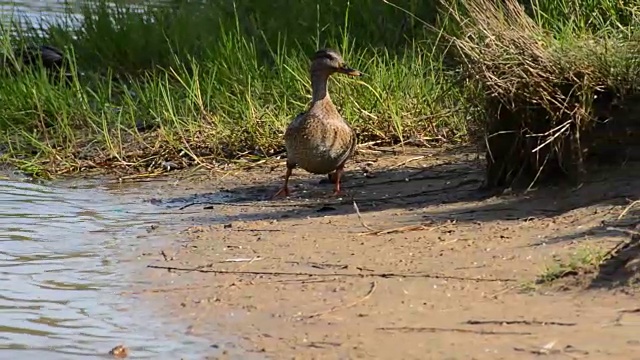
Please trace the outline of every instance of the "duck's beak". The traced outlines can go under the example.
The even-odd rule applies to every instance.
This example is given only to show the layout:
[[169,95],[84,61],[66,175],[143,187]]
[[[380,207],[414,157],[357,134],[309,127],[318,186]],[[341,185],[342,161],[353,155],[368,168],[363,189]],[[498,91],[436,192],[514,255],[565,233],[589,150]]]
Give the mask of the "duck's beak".
[[342,73],[347,75],[354,76],[358,77],[363,75],[364,74],[357,70],[351,68],[346,65],[342,65],[344,66],[339,67],[338,71]]

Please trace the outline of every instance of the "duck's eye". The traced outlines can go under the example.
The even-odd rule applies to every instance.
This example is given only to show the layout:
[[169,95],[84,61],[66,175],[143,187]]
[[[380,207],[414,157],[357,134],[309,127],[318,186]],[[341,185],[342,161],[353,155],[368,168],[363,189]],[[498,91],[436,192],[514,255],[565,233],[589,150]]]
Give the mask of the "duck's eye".
[[314,56],[314,60],[317,60],[324,59],[334,63],[336,62],[340,62],[341,60],[337,55],[333,53],[328,51],[318,51]]
[[328,53],[327,53],[323,55],[323,58],[327,59],[331,61],[336,61],[335,57],[332,55]]

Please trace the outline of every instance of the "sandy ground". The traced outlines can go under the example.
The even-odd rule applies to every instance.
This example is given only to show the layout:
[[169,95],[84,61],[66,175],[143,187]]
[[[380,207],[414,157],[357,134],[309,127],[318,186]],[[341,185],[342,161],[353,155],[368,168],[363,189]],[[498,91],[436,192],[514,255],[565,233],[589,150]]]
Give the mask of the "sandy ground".
[[[634,165],[596,170],[580,188],[552,187],[521,194],[489,194],[480,190],[483,177],[482,165],[477,156],[463,150],[406,149],[401,155],[390,151],[363,151],[350,163],[343,198],[330,198],[331,184],[318,184],[322,177],[295,170],[293,179],[294,191],[290,199],[264,200],[279,187],[285,170],[282,162],[162,182],[159,186],[163,195],[151,200],[176,216],[185,226],[173,246],[153,249],[141,255],[144,263],[161,268],[148,268],[141,274],[154,282],[143,291],[166,314],[189,325],[187,331],[210,339],[220,358],[247,358],[213,337],[213,330],[242,339],[238,346],[258,358],[291,359],[506,359],[543,357],[554,359],[640,359],[640,312],[636,288],[634,247],[613,253],[599,266],[595,259],[622,242],[631,242],[629,233],[609,228],[633,229],[639,214],[632,207],[618,219],[632,199],[638,199],[640,166]],[[551,275],[561,263],[572,263],[574,271],[565,271],[563,278],[549,283],[535,284],[540,275]],[[193,202],[210,202],[182,209],[178,208]],[[361,214],[355,212],[354,200]]]

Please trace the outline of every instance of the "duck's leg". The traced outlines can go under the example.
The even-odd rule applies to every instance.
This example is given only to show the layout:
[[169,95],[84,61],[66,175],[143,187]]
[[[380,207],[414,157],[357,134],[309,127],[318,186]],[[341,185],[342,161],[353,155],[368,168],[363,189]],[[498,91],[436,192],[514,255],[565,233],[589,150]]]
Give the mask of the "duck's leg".
[[284,180],[284,183],[277,193],[272,196],[272,199],[283,195],[285,196],[289,196],[290,192],[288,186],[288,181],[292,173],[292,171],[295,166],[296,165],[291,165],[287,163],[287,168]]
[[336,173],[335,171],[328,174],[327,175],[327,181],[330,183],[335,184],[336,182]]
[[320,184],[329,184],[327,183],[335,184],[335,172],[330,172],[332,173],[327,174],[327,177],[320,180],[319,183]]
[[341,195],[341,179],[344,169],[344,164],[343,164],[337,168],[333,174],[333,180],[335,180],[334,190],[332,196],[337,196]]

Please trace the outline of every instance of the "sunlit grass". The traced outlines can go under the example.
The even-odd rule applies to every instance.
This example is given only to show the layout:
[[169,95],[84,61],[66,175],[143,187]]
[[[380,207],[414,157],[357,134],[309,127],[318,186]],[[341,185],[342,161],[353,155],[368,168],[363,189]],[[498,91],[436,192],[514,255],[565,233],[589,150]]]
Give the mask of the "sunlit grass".
[[[345,117],[358,132],[360,141],[394,142],[414,137],[456,141],[465,137],[464,110],[459,100],[464,89],[453,85],[454,74],[443,67],[443,56],[436,51],[425,30],[412,24],[412,39],[396,33],[397,26],[407,27],[407,16],[373,0],[358,2],[385,18],[368,23],[355,4],[341,3],[338,13],[331,4],[320,3],[311,7],[290,1],[279,1],[250,11],[227,1],[218,1],[205,5],[183,4],[151,9],[145,12],[127,10],[124,6],[109,7],[104,4],[84,8],[84,23],[74,29],[52,24],[42,35],[25,29],[10,41],[9,33],[15,28],[3,28],[2,47],[6,53],[18,42],[50,43],[62,48],[76,61],[78,76],[69,87],[48,80],[43,71],[6,76],[0,85],[0,96],[7,99],[0,110],[0,143],[6,144],[5,160],[35,168],[38,164],[53,172],[117,165],[144,170],[169,160],[187,165],[246,155],[266,156],[283,149],[282,134],[292,117],[304,110],[310,100],[308,72],[309,56],[319,47],[329,46],[338,49],[349,64],[367,74],[359,80],[337,75],[331,81],[332,97]],[[283,11],[289,5],[300,10],[299,16],[279,17],[277,23],[269,16]],[[155,127],[152,131],[140,133],[135,128],[142,123]]]
[[[475,31],[464,21],[469,0],[443,0],[439,2],[362,0],[238,2],[227,0],[201,2],[169,1],[162,6],[130,7],[98,1],[81,8],[82,21],[71,19],[72,13],[52,24],[13,23],[0,29],[0,49],[6,54],[21,43],[52,44],[64,50],[71,61],[72,73],[78,73],[68,86],[49,79],[41,69],[0,75],[0,147],[2,159],[37,173],[74,171],[85,168],[102,168],[114,165],[145,172],[169,160],[185,167],[246,156],[265,157],[283,150],[282,134],[289,121],[306,107],[311,97],[307,71],[309,56],[320,47],[330,46],[340,51],[349,64],[368,75],[357,80],[335,75],[329,88],[344,117],[356,128],[360,142],[376,141],[394,143],[414,138],[456,142],[484,136],[487,87],[462,66],[463,61],[453,55],[451,44],[463,31]],[[529,15],[558,44],[578,51],[589,37],[632,38],[636,12],[631,4],[609,0],[580,2],[541,0],[521,0]],[[480,23],[493,14],[479,11],[475,20]],[[624,75],[624,61],[609,73]],[[596,58],[587,52],[578,55],[590,61]],[[501,74],[512,79],[517,69]],[[515,86],[508,89],[517,95],[521,89]],[[481,66],[494,66],[488,61]]]

